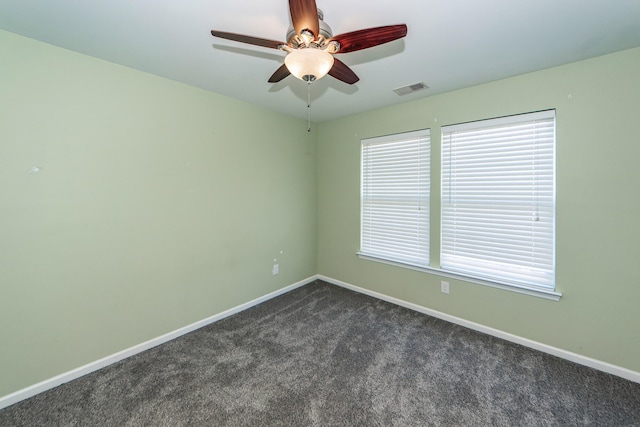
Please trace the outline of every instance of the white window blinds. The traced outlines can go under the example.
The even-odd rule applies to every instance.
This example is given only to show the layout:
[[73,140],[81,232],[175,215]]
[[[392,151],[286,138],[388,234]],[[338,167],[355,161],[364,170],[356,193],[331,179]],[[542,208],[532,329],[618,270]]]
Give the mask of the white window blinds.
[[442,192],[441,269],[510,284],[554,289],[555,282],[555,110],[442,127]]
[[416,266],[429,266],[429,260],[430,138],[429,129],[363,140],[362,145],[361,230],[361,255],[369,256]]

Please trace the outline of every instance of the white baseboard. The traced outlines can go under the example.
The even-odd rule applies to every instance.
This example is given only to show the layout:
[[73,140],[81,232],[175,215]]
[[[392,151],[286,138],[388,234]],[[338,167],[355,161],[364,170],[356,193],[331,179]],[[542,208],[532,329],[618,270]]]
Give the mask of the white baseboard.
[[174,339],[237,313],[245,310],[316,280],[318,275],[303,280],[253,300],[189,325],[108,356],[25,388],[0,398],[0,409],[4,408],[40,393],[93,372]]
[[115,363],[220,320],[245,310],[316,280],[320,280],[403,307],[496,337],[611,374],[636,382],[640,384],[640,373],[605,362],[531,340],[415,304],[321,275],[315,275],[286,287],[202,320],[108,356],[10,394],[0,398],[0,409],[4,408],[40,393]]
[[535,341],[489,327],[454,316],[386,295],[321,275],[315,277],[320,280],[400,306],[434,317],[474,330],[543,352],[564,359],[620,377],[635,382],[640,383],[640,372],[635,371],[565,350]]

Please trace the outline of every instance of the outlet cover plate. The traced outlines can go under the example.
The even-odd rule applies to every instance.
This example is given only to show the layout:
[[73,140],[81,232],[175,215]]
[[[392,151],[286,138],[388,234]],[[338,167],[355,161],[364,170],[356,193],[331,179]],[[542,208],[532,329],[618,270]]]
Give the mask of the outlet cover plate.
[[442,293],[449,294],[450,291],[449,282],[443,281],[441,281],[441,291]]

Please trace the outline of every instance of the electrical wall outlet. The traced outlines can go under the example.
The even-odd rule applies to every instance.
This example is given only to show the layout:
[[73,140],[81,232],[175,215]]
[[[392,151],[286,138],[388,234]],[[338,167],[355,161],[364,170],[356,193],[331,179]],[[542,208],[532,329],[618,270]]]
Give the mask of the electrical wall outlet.
[[449,294],[450,292],[449,282],[443,281],[441,281],[441,291],[442,293]]
[[279,264],[274,264],[272,268],[272,274],[275,275],[279,274]]

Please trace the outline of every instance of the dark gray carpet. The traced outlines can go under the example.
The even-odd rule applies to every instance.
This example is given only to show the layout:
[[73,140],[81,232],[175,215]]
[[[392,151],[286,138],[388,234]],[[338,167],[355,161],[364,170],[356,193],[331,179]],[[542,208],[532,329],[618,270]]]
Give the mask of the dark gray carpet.
[[0,426],[80,425],[85,426],[129,426],[265,425],[316,426],[461,425],[535,425],[640,425],[640,385],[325,283],[310,284],[241,313],[0,411]]

